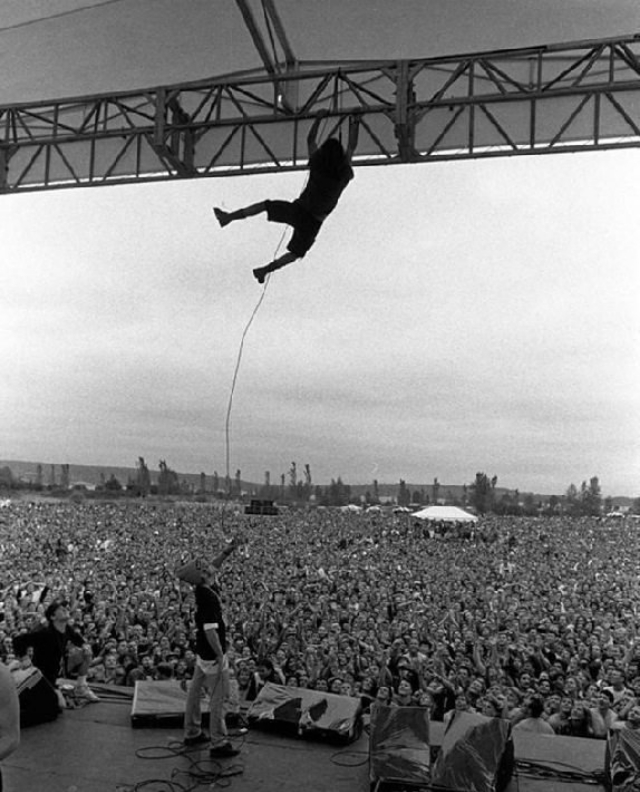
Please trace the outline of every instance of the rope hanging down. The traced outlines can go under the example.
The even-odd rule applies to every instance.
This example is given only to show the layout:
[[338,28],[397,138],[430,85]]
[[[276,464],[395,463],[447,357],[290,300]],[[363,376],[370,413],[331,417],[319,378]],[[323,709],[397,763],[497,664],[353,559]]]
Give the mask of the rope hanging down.
[[27,20],[20,22],[0,27],[0,33],[2,33],[49,21],[81,12],[93,10],[103,6],[110,5],[122,2],[126,2],[128,0],[102,0],[99,2],[90,4],[45,16]]
[[230,445],[229,441],[230,435],[230,420],[234,393],[241,361],[246,337],[253,321],[264,299],[271,275],[267,275],[262,292],[259,299],[243,332],[240,345],[233,376],[231,390],[227,409],[225,427],[225,449],[226,479],[228,483],[230,480]]
[[[245,340],[249,330],[265,297],[270,278],[270,273],[266,278],[261,295],[243,331],[236,361],[226,415],[225,426],[225,462],[226,480],[228,488],[230,488],[230,421],[234,394],[238,376],[243,353]],[[286,228],[282,234],[275,251],[274,258],[277,257],[286,233]],[[224,507],[221,518],[224,524]],[[231,492],[226,492],[227,500]]]

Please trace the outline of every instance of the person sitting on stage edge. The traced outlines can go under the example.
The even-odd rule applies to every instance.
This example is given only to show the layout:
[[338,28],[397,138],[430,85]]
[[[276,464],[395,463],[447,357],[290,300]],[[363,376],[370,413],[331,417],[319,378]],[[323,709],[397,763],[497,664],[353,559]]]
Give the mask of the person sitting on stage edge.
[[67,707],[64,698],[57,686],[59,679],[75,679],[75,699],[94,703],[100,699],[90,688],[87,682],[87,675],[92,657],[91,648],[74,628],[69,625],[69,614],[68,603],[63,600],[55,600],[45,610],[46,623],[25,634],[17,634],[13,640],[14,650],[24,669],[32,664],[39,669],[43,676],[58,692],[58,697],[61,708]]

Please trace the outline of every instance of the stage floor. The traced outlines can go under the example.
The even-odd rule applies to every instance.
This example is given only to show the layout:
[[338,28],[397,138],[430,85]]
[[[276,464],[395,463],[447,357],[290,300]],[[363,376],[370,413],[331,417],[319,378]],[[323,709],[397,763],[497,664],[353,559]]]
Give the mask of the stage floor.
[[[171,751],[181,739],[181,730],[173,728],[133,729],[130,722],[131,700],[115,698],[65,712],[56,721],[23,730],[21,747],[3,763],[4,792],[131,792],[136,785],[154,778],[159,783],[144,786],[144,790],[169,789],[161,781],[174,781],[186,787],[194,786],[194,780],[182,774],[171,778],[175,770],[186,771],[195,757],[202,759],[201,770],[213,771],[206,749],[183,755]],[[345,747],[282,736],[251,729],[246,735],[233,739],[242,750],[238,757],[221,762],[219,767],[243,771],[222,781],[231,792],[369,792],[368,738],[365,732],[355,743]],[[605,741],[516,734],[514,739],[517,759],[557,764],[564,771],[570,766],[583,771],[603,771]],[[510,784],[510,792],[594,792],[594,785],[557,780],[552,777],[534,778],[519,773]],[[440,743],[442,733],[440,724],[434,724],[431,741]],[[203,785],[195,789],[209,790],[211,786]]]

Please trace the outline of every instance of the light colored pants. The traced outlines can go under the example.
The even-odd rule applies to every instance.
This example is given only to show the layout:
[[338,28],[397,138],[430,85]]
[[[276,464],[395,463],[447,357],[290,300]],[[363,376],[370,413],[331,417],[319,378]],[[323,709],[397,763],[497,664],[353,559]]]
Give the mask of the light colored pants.
[[92,658],[92,653],[87,647],[79,647],[73,646],[68,652],[67,656],[63,660],[65,667],[65,677],[86,676],[88,672]]
[[240,711],[240,697],[238,684],[235,673],[232,669],[230,669],[224,672],[224,690],[225,692],[224,707],[225,714],[232,714],[237,715]]
[[223,707],[225,693],[224,672],[220,663],[202,662],[199,657],[195,665],[193,678],[188,688],[185,708],[184,729],[185,738],[197,737],[201,732],[201,698],[203,689],[207,690],[209,697],[209,726],[211,746],[216,747],[227,742],[227,731],[224,719]]

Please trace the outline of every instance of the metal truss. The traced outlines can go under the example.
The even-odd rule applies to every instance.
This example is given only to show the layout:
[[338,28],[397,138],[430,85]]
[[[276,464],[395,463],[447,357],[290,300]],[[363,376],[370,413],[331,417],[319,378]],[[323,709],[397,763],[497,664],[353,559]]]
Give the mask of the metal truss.
[[182,85],[0,107],[0,192],[8,192],[287,171],[306,168],[306,136],[313,119],[319,111],[329,111],[321,129],[322,136],[346,134],[349,116],[360,116],[360,133],[354,164],[373,165],[622,148],[640,145],[640,35],[619,38],[445,57],[393,61],[293,62],[285,70],[241,72]]

